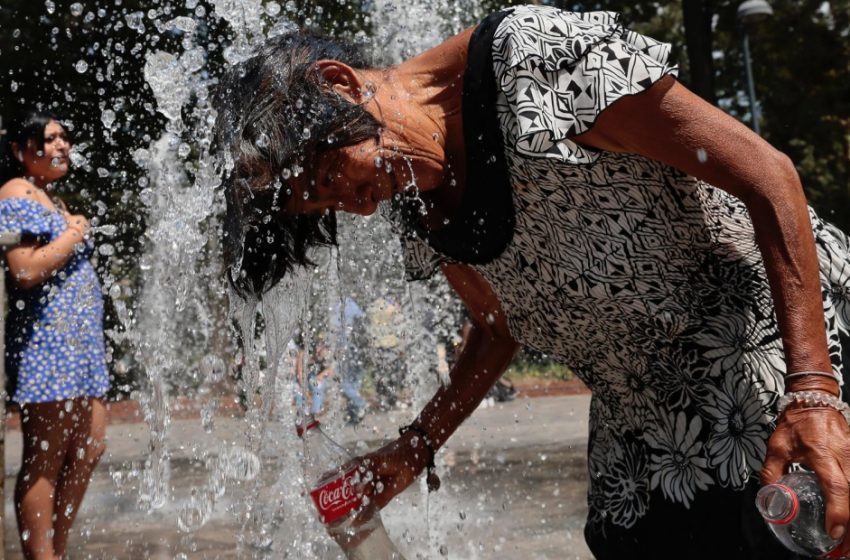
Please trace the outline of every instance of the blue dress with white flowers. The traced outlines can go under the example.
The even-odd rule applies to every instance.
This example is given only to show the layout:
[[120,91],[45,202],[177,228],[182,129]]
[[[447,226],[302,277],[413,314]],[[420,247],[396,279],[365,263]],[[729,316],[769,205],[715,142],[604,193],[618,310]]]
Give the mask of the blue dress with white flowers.
[[[57,274],[31,289],[21,289],[7,273],[9,311],[6,319],[5,356],[6,371],[11,383],[10,393],[12,400],[20,404],[50,402],[83,396],[102,397],[109,388],[103,329],[103,301],[100,282],[89,259],[93,250],[93,243],[88,240]],[[23,240],[35,240],[40,244],[47,244],[56,239],[67,227],[63,213],[49,209],[29,198],[0,199],[0,231],[20,233]]]

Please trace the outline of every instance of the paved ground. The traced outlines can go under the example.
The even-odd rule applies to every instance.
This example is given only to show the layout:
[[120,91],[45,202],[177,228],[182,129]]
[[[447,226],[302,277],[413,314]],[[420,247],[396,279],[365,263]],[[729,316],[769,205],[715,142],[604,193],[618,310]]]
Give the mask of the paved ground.
[[[478,560],[503,558],[585,560],[591,558],[581,536],[585,513],[586,470],[585,466],[588,396],[582,395],[520,399],[477,411],[440,454],[438,461],[447,471],[441,491],[431,497],[414,486],[384,512],[385,525],[408,559],[441,557]],[[94,478],[71,539],[72,558],[281,558],[286,550],[294,557],[335,558],[333,552],[323,550],[326,540],[321,535],[308,539],[312,550],[304,556],[305,536],[293,528],[278,527],[270,553],[239,546],[243,503],[250,498],[246,489],[232,483],[204,527],[189,536],[176,530],[177,503],[185,500],[190,488],[202,487],[208,473],[197,458],[217,451],[220,439],[239,440],[244,424],[240,419],[217,418],[215,436],[205,433],[198,419],[175,420],[170,429],[172,503],[151,512],[138,505],[138,482],[149,439],[146,423],[111,424],[108,429],[109,449]],[[344,428],[337,436],[344,442],[369,447],[394,434],[405,412],[370,415],[359,429]],[[6,484],[11,490],[20,461],[20,432],[10,430],[7,435]],[[13,519],[6,515],[7,560],[21,558]],[[273,451],[274,442],[269,442],[269,456],[263,459],[264,473],[275,469],[274,456],[286,451]],[[6,512],[11,513],[10,491],[7,495]],[[274,501],[276,496],[263,496],[261,500]]]

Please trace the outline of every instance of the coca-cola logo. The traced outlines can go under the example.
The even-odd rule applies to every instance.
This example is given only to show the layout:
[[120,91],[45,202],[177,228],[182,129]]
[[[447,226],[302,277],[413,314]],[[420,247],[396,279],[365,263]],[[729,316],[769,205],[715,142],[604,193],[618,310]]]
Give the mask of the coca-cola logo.
[[357,493],[355,488],[356,476],[356,468],[352,468],[339,477],[334,479],[326,484],[311,491],[311,496],[324,523],[330,523],[343,516],[359,506],[362,498]]
[[352,481],[354,476],[344,477],[342,484],[333,488],[323,487],[319,493],[319,506],[324,509],[338,506],[349,500],[356,498]]

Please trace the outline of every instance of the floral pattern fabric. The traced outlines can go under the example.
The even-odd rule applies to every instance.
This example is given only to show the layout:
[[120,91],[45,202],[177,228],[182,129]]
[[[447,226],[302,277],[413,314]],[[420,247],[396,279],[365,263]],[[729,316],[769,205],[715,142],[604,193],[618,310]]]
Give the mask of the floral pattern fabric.
[[[784,389],[785,363],[771,295],[750,219],[743,203],[717,188],[645,157],[592,150],[573,144],[568,138],[589,129],[599,112],[624,95],[635,94],[676,69],[667,60],[669,47],[622,28],[613,13],[577,14],[540,6],[521,6],[503,20],[493,40],[493,59],[500,90],[497,107],[510,173],[516,224],[513,238],[503,253],[489,263],[473,265],[497,293],[515,340],[568,364],[592,391],[589,445],[589,532],[602,531],[606,523],[629,529],[651,510],[650,496],[690,507],[702,492],[718,487],[740,490],[759,472],[775,420],[775,402]],[[841,341],[850,326],[850,239],[811,212],[819,259],[831,358],[837,378],[842,368]],[[452,262],[419,238],[402,237],[409,279],[427,277],[442,262]]]
[[[29,290],[20,289],[10,278],[8,295],[9,311],[6,320],[6,362],[7,374],[13,383],[12,400],[19,403],[38,403],[62,400],[83,396],[102,397],[109,387],[103,331],[103,301],[100,282],[89,260],[93,250],[92,241],[87,241],[85,247],[70,259],[56,275]],[[56,239],[68,227],[61,211],[51,211],[35,201],[22,198],[0,199],[0,231],[19,232],[23,238],[46,244]]]

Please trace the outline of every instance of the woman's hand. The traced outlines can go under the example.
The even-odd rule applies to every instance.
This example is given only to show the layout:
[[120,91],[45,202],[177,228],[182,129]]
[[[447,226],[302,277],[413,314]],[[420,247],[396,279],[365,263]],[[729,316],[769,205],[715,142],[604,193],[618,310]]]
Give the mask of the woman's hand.
[[850,428],[841,413],[830,407],[802,407],[791,405],[779,419],[777,427],[768,444],[767,457],[762,470],[762,482],[766,484],[775,482],[784,474],[791,463],[800,463],[815,472],[825,497],[826,507],[826,529],[833,538],[845,537],[838,549],[845,555],[850,554],[850,539],[847,532],[847,527],[850,520],[850,454]]
[[68,228],[76,230],[83,239],[89,232],[91,227],[87,218],[81,214],[72,215],[66,211],[65,213],[65,218]]
[[366,481],[365,494],[381,509],[396,496],[413,483],[426,466],[428,462],[428,449],[414,431],[406,434],[362,458],[361,464],[366,470]]

